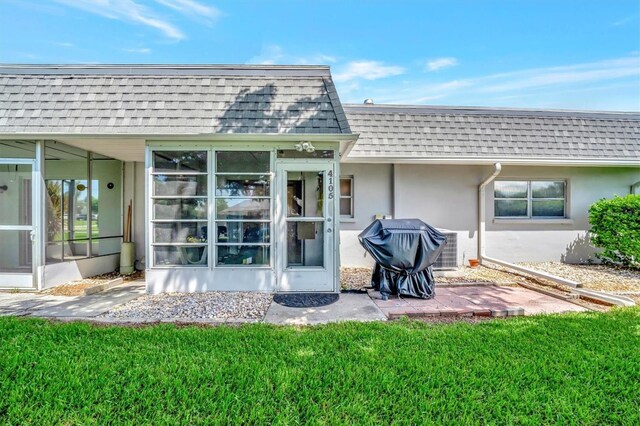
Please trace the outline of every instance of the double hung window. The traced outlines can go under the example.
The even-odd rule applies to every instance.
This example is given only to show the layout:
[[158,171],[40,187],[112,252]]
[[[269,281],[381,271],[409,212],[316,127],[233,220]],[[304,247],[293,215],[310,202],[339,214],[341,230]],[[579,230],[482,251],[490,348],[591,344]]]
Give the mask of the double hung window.
[[494,185],[494,212],[496,218],[531,218],[542,219],[547,218],[554,219],[566,217],[566,182],[555,180],[516,180],[508,181],[496,181]]

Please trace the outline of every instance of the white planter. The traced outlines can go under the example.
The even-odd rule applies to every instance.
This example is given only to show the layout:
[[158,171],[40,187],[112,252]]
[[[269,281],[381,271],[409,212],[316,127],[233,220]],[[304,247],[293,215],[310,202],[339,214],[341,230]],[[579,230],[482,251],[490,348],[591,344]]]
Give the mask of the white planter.
[[135,243],[131,242],[125,242],[127,243],[122,243],[120,257],[120,273],[124,275],[128,275],[134,272],[135,254]]

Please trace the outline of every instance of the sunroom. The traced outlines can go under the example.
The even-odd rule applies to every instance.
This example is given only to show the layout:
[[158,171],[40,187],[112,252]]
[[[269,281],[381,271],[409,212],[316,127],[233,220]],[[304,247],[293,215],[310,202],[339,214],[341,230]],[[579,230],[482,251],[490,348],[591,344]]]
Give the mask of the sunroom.
[[147,144],[148,196],[148,245],[147,286],[150,292],[229,290],[286,291],[336,291],[338,287],[338,214],[339,203],[337,199],[340,147],[339,143],[301,141],[297,142],[247,143],[209,142],[185,143],[151,141]]

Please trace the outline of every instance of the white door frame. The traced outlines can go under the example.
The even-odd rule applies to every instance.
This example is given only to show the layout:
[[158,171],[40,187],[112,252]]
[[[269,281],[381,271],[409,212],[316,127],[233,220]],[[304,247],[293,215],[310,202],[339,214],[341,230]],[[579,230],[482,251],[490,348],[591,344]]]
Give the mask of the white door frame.
[[[276,213],[275,217],[276,255],[276,268],[277,288],[279,292],[335,292],[337,280],[337,262],[336,257],[338,239],[336,225],[336,191],[339,181],[334,160],[276,160],[276,188],[275,195]],[[286,212],[287,206],[287,171],[308,172],[325,172],[323,195],[323,218],[309,218],[308,221],[318,221],[324,219],[324,267],[303,266],[287,267],[287,223],[293,220],[287,218]]]
[[0,236],[5,231],[30,231],[31,249],[31,273],[4,273],[0,272],[0,288],[20,288],[31,289],[36,287],[36,273],[38,265],[40,265],[40,238],[38,231],[38,226],[40,214],[39,196],[40,190],[39,180],[40,174],[36,166],[36,159],[12,158],[0,158],[0,166],[7,165],[31,165],[31,225],[0,225]]

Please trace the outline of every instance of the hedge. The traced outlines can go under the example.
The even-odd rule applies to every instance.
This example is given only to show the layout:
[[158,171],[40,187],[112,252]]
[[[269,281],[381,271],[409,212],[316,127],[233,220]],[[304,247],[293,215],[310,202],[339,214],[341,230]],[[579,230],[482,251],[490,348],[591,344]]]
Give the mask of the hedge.
[[622,197],[616,196],[612,199],[603,199],[590,206],[589,213],[589,219],[591,226],[591,237],[593,244],[603,250],[597,255],[605,262],[631,267],[640,267],[640,195],[629,195]]

